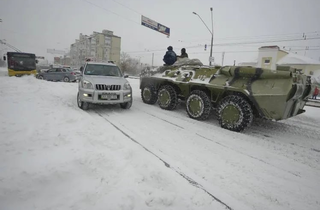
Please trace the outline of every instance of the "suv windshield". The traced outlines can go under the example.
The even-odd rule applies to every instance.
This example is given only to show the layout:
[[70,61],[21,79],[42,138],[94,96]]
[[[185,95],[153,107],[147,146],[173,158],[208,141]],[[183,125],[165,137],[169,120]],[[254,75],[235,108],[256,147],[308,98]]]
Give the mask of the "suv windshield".
[[122,74],[119,68],[116,66],[103,65],[97,64],[88,64],[86,67],[84,74],[87,75],[91,75],[108,76],[121,77],[122,75]]

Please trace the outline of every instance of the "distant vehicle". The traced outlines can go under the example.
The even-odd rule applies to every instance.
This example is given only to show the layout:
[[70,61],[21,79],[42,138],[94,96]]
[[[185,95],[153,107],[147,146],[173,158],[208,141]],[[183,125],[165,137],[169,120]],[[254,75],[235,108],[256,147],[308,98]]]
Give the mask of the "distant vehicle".
[[79,79],[79,75],[69,69],[61,68],[51,68],[51,69],[40,72],[37,76],[38,79],[40,79],[52,81],[62,81],[67,82],[76,81]]
[[50,69],[40,69],[39,73],[40,72],[41,73],[46,72]]
[[7,57],[5,56],[4,55],[3,60],[7,60],[8,66],[8,74],[9,76],[13,76],[32,75],[30,74],[36,75],[37,71],[36,68],[36,64],[37,62],[35,54],[18,52],[7,52]]
[[123,76],[123,75],[119,68],[115,64],[107,63],[98,63],[88,62],[83,69],[81,78],[79,84],[77,99],[77,103],[79,108],[85,110],[89,108],[89,104],[120,104],[120,107],[124,109],[129,109],[132,104],[132,89],[129,83],[126,79],[127,75]]

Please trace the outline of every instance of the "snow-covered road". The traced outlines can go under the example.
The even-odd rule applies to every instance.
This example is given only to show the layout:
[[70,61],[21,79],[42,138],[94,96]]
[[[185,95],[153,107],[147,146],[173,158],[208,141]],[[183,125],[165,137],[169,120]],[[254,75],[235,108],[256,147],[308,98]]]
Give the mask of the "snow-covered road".
[[253,125],[242,133],[237,133],[222,129],[213,115],[208,121],[200,122],[188,118],[184,104],[180,104],[176,111],[165,111],[154,105],[144,104],[140,98],[139,79],[129,79],[133,89],[134,102],[130,110],[123,110],[118,106],[95,106],[86,112],[79,109],[76,103],[77,83],[60,83],[37,80],[29,75],[21,78],[9,77],[2,74],[0,81],[0,209],[12,210],[23,209],[216,209],[260,209],[277,209],[316,210],[320,208],[320,108],[306,107],[307,112],[291,119],[279,122],[256,120]]

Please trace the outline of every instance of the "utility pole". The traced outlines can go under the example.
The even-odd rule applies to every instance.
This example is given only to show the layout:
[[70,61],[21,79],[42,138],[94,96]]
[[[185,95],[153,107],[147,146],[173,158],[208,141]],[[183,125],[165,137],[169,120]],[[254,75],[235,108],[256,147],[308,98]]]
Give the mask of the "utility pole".
[[236,59],[235,61],[234,59],[234,65],[232,66],[235,66]]
[[154,53],[152,53],[152,68],[154,64]]
[[224,58],[225,52],[222,52],[222,65],[220,66],[223,66],[224,60]]

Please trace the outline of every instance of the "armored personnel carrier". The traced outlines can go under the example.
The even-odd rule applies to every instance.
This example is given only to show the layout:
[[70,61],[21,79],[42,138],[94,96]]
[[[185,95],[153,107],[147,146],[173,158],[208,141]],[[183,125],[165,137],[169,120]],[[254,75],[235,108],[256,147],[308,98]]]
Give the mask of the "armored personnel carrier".
[[215,111],[221,127],[233,131],[241,132],[250,125],[254,117],[258,117],[276,121],[286,119],[304,113],[303,109],[309,97],[313,90],[311,83],[310,77],[302,74],[295,69],[288,67],[280,67],[276,70],[251,67],[235,66],[212,67],[200,65],[192,65],[186,63],[170,66],[164,66],[159,68],[155,71],[149,71],[141,76],[140,85],[142,99],[145,104],[155,104],[157,101],[161,109],[174,110],[180,100],[184,100],[186,104],[186,111],[190,118],[198,120],[206,120],[210,115],[211,110]]

